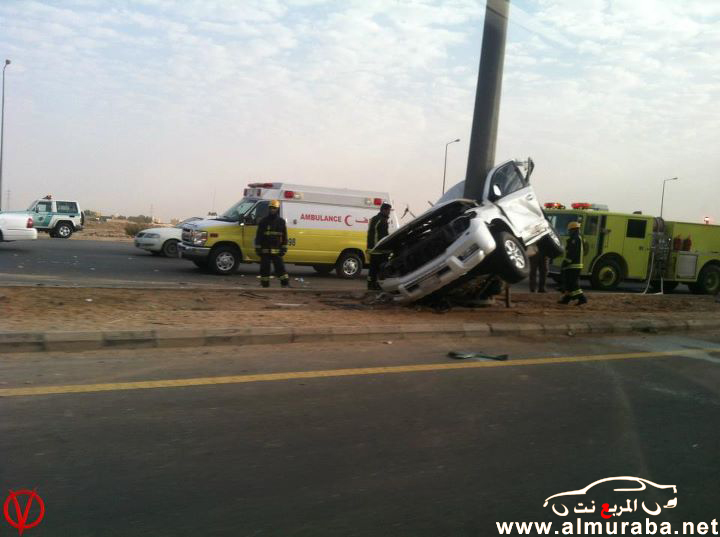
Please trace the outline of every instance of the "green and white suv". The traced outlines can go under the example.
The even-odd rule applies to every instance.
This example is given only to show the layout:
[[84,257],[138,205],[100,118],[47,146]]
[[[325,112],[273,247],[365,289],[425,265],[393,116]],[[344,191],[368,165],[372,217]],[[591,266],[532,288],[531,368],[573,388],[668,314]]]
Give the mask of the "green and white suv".
[[33,219],[35,228],[39,231],[43,231],[49,233],[51,237],[67,239],[75,232],[83,229],[85,221],[84,213],[81,211],[79,203],[76,201],[56,200],[48,197],[34,201],[28,209]]

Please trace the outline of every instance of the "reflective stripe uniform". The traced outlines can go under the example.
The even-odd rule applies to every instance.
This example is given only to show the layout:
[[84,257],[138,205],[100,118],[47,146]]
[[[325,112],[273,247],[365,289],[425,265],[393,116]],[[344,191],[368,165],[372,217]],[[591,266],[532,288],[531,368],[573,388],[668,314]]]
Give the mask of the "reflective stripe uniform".
[[579,233],[575,232],[570,234],[567,240],[566,247],[566,255],[561,264],[563,279],[563,285],[566,298],[574,299],[579,298],[584,295],[579,282],[580,273],[583,268],[583,240]]
[[282,257],[287,250],[287,229],[285,220],[276,214],[270,214],[261,220],[258,225],[255,241],[255,247],[257,252],[260,256],[260,267],[261,283],[264,288],[269,286],[271,270],[271,264],[274,268],[275,272],[275,276],[279,278],[282,286],[287,286],[289,282],[289,276],[286,271]]

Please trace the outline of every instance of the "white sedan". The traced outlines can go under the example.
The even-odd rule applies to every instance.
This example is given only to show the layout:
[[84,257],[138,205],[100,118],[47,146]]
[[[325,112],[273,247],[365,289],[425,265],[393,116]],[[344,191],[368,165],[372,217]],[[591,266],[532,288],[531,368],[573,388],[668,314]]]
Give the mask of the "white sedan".
[[179,223],[175,226],[169,227],[148,228],[137,233],[134,239],[134,243],[136,247],[149,251],[154,255],[163,255],[167,257],[178,257],[178,244],[181,240],[182,226],[186,223],[203,219],[198,217],[193,217]]
[[28,213],[0,213],[0,242],[8,242],[22,240],[33,240],[37,239],[37,231],[34,227],[33,219]]

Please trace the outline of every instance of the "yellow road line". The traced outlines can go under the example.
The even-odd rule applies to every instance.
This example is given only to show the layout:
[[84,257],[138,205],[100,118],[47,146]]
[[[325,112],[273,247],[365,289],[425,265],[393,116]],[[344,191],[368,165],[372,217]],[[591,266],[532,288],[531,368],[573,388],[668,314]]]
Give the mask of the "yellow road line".
[[468,362],[359,368],[307,371],[196,378],[109,383],[48,386],[0,389],[0,397],[25,396],[97,392],[144,389],[169,388],[260,382],[352,376],[391,374],[486,368],[548,365],[555,364],[594,362],[616,360],[659,358],[671,356],[689,356],[710,353],[720,353],[720,347],[697,349],[687,349],[668,351],[622,353],[525,359],[506,361]]

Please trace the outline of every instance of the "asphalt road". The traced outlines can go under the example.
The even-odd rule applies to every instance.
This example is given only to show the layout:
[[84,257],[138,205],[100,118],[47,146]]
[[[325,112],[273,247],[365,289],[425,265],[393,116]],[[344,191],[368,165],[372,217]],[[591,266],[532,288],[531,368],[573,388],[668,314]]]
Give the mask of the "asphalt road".
[[[138,286],[168,286],[173,287],[190,286],[243,287],[257,287],[258,264],[243,264],[237,274],[226,277],[205,273],[196,268],[190,261],[153,256],[148,252],[138,249],[130,242],[42,239],[0,244],[0,284],[13,285],[105,286],[115,287]],[[365,272],[357,280],[344,280],[333,275],[320,276],[310,267],[288,265],[292,285],[296,287],[345,290],[362,290],[365,286]],[[642,291],[645,286],[630,283],[622,286],[621,291]],[[513,286],[522,291],[528,291],[528,281]],[[687,293],[687,287],[682,285],[674,293]]]
[[[15,284],[131,286],[205,286],[239,287],[260,286],[256,278],[259,273],[258,264],[242,265],[237,274],[226,277],[206,273],[200,270],[190,261],[173,258],[157,257],[134,246],[130,241],[43,240],[0,243],[0,283]],[[297,287],[343,289],[361,289],[365,284],[364,279],[344,280],[333,275],[320,277],[312,268],[287,265],[292,278],[291,284]]]
[[[17,355],[0,357],[0,490],[35,488],[45,503],[45,518],[27,536],[323,536],[455,537],[496,535],[496,521],[552,521],[557,529],[564,520],[542,506],[547,497],[561,492],[580,489],[602,478],[630,475],[677,487],[678,506],[652,518],[656,523],[708,522],[717,517],[720,438],[720,336],[669,335],[595,338],[448,340],[343,346],[335,344],[175,350],[146,350],[64,354]],[[456,361],[446,358],[447,350],[481,350],[490,354],[509,353],[509,361]],[[34,395],[8,395],[11,388],[42,390]],[[646,514],[629,513],[621,521],[645,520]],[[42,394],[49,385],[64,387],[61,394]],[[0,535],[12,535],[16,531],[1,521]],[[588,520],[601,520],[598,515],[571,515]],[[171,380],[166,384],[134,384],[147,381]],[[27,521],[38,518],[35,504]]]

